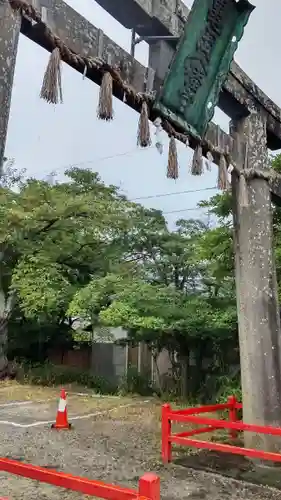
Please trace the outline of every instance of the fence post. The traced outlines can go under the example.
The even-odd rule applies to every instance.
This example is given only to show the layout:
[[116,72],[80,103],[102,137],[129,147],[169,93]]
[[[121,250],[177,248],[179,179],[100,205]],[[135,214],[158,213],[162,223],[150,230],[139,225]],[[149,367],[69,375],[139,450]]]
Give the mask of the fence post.
[[[237,417],[237,412],[236,405],[237,401],[235,396],[233,395],[228,397],[228,402],[230,406],[229,409],[229,421],[231,422],[235,422],[238,420]],[[236,439],[238,434],[238,431],[235,429],[229,429],[229,434],[231,439]]]
[[171,422],[169,418],[169,414],[171,410],[171,408],[169,404],[166,404],[162,405],[162,417],[161,421],[162,429],[162,459],[164,463],[166,463],[170,462],[172,458],[170,437],[171,433]]
[[139,496],[144,497],[145,497],[150,500],[160,500],[160,478],[156,475],[152,473],[145,473],[139,480]]

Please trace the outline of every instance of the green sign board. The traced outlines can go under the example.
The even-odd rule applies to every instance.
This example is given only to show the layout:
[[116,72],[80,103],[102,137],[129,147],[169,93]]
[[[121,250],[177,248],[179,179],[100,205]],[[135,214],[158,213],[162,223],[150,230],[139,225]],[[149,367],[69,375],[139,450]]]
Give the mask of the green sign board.
[[250,15],[254,8],[247,0],[195,0],[188,18],[183,34],[160,93],[157,97],[154,107],[162,115],[168,118],[181,128],[195,136],[200,138],[204,135],[206,128],[214,113],[214,109],[218,101],[220,91],[229,71],[235,51],[242,36]]

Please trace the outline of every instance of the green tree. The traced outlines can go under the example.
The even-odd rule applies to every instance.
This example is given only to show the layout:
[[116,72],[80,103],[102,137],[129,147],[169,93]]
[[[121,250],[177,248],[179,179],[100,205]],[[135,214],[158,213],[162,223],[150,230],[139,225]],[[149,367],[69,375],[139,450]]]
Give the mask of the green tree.
[[23,180],[14,172],[9,172],[0,190],[1,213],[0,230],[0,256],[2,265],[0,271],[0,375],[8,364],[5,356],[8,322],[15,304],[26,320],[44,324],[71,325],[75,318],[84,320],[94,328],[98,325],[121,326],[128,329],[130,342],[145,340],[154,354],[164,348],[186,360],[191,350],[198,352],[198,369],[206,347],[235,335],[236,323],[234,300],[233,261],[231,223],[228,218],[232,199],[227,195],[213,197],[207,207],[219,217],[220,226],[211,230],[198,220],[179,220],[174,231],[169,230],[162,213],[128,201],[114,186],[105,186],[96,173],[83,169],[72,169],[66,172],[66,182],[53,184],[33,179]]
[[12,187],[5,182],[0,189],[1,214],[0,229],[0,256],[1,260],[0,281],[0,374],[4,372],[7,366],[6,351],[8,322],[12,311],[14,302],[17,298],[21,309],[27,318],[34,318],[38,321],[49,319],[63,322],[71,297],[79,287],[85,285],[94,274],[103,275],[109,271],[112,264],[119,260],[124,248],[123,236],[131,226],[133,205],[118,194],[118,190],[112,186],[106,187],[100,180],[97,174],[86,170],[73,169],[66,172],[67,180],[63,183],[51,185],[46,182],[30,179],[23,181]]
[[[202,362],[207,348],[218,343],[231,339],[236,333],[236,315],[235,304],[225,301],[212,300],[200,293],[184,293],[170,286],[150,284],[138,279],[131,283],[127,283],[120,286],[120,282],[115,290],[114,297],[110,305],[102,310],[100,314],[100,319],[104,324],[114,326],[121,326],[128,331],[128,341],[133,344],[142,341],[147,343],[156,362],[158,353],[163,349],[167,349],[171,356],[171,361],[179,358],[181,366],[186,369],[186,382],[190,382],[189,377],[189,359],[191,352],[196,355],[196,367],[199,373],[202,368]],[[176,361],[174,365],[175,373],[179,365]],[[186,393],[186,387],[182,390]],[[197,386],[194,390],[199,390]],[[177,358],[173,355],[177,354]]]

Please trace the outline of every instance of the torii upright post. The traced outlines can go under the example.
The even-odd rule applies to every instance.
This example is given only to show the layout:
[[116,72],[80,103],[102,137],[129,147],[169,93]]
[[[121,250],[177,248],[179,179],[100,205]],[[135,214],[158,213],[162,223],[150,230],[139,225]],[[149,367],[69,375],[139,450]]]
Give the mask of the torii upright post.
[[[252,178],[247,181],[247,190],[248,198],[246,206],[239,204],[239,179],[234,171],[232,175],[233,192],[234,240],[235,250],[236,284],[242,388],[243,396],[243,420],[248,423],[281,427],[281,349],[280,322],[275,264],[273,250],[273,236],[270,186],[267,180],[260,178]],[[231,124],[231,132],[237,144],[237,150],[242,151],[241,144],[247,144],[247,155],[246,162],[244,155],[240,158],[239,167],[261,171],[269,168],[267,146],[266,121],[261,112],[255,110],[246,118]],[[281,449],[280,440],[268,435],[257,435],[245,432],[245,446],[252,448],[259,448],[272,451]]]
[[16,61],[17,52],[21,23],[21,17],[18,12],[17,12],[12,9],[8,0],[0,0],[0,88],[1,86],[0,95],[0,178],[3,164],[6,138],[9,116],[13,84],[13,80]]

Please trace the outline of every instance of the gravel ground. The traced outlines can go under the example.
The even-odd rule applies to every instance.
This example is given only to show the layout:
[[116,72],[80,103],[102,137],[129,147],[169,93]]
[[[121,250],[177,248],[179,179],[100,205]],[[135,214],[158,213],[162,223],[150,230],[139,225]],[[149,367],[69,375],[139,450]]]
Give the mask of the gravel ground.
[[[185,499],[242,500],[281,500],[281,491],[251,485],[215,475],[184,468],[174,464],[164,467],[160,460],[160,405],[153,401],[145,402],[137,399],[109,398],[98,398],[71,396],[69,400],[69,409],[75,414],[79,408],[80,415],[96,409],[99,414],[89,419],[75,420],[75,428],[71,431],[51,431],[49,425],[26,428],[17,428],[2,424],[0,426],[1,455],[7,457],[91,478],[136,488],[138,479],[144,472],[151,471],[155,472],[161,477],[161,498],[165,500]],[[82,496],[76,493],[0,472],[0,495],[15,499],[79,500]],[[36,406],[37,418],[33,415],[24,420],[24,407],[18,406],[13,418],[19,422],[43,420],[39,402]],[[44,403],[44,415],[49,418],[54,405],[51,400],[48,413],[48,402]],[[3,420],[2,413],[7,412],[7,408],[0,407],[0,420]],[[1,405],[5,401],[0,397]],[[131,403],[130,407],[123,407]]]

